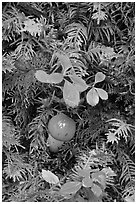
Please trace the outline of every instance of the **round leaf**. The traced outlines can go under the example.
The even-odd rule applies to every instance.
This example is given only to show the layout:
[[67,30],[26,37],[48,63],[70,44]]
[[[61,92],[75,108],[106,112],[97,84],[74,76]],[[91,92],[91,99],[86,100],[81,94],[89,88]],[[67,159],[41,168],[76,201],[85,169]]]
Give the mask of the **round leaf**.
[[49,83],[56,83],[54,84],[60,83],[63,79],[63,75],[59,73],[54,73],[50,74],[48,79]]
[[87,94],[86,98],[88,103],[92,106],[96,106],[97,105],[99,101],[99,97],[97,92],[95,88],[93,86],[92,90],[91,88]]
[[42,175],[43,179],[49,183],[53,184],[57,184],[59,181],[58,177],[54,174],[48,170],[47,171],[42,169]]
[[88,87],[88,86],[84,80],[80,77],[79,77],[75,74],[71,75],[70,77],[74,84],[76,88],[79,92],[81,92],[85,91]]
[[108,98],[108,93],[104,90],[100,88],[96,88],[96,90],[98,93],[99,97],[103,100],[107,100]]
[[36,70],[35,76],[37,80],[43,83],[49,83],[49,76],[46,72],[42,70],[38,70],[37,72]]
[[78,91],[74,85],[66,80],[63,88],[63,97],[66,104],[73,108],[77,106],[78,106],[78,105],[80,101],[80,95]]
[[68,182],[64,184],[61,188],[59,192],[60,192],[61,195],[74,194],[81,188],[81,182],[75,181],[77,182]]
[[100,82],[104,80],[106,76],[101,72],[97,72],[97,74],[95,76],[95,83],[96,83]]
[[93,180],[89,177],[85,177],[82,181],[83,186],[86,187],[92,187],[93,183]]

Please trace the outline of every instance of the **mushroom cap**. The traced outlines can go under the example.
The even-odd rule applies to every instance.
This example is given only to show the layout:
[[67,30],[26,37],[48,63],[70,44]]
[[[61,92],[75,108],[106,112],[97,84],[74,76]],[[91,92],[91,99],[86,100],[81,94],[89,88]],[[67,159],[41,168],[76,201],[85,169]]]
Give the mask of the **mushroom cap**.
[[72,138],[75,134],[76,129],[76,125],[73,119],[69,118],[69,117],[62,113],[61,113],[54,116],[50,119],[50,120],[48,124],[48,129],[50,133],[53,138],[61,141],[68,141],[72,139]]
[[59,151],[59,148],[63,145],[64,141],[60,141],[55,139],[49,134],[49,136],[47,140],[47,143],[49,147],[50,151],[55,153]]

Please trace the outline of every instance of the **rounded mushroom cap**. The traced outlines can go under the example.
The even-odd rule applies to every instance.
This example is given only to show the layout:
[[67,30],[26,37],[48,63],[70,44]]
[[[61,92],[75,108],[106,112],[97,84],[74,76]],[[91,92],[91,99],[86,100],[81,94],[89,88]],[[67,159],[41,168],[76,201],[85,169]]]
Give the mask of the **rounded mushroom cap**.
[[61,114],[57,114],[57,115],[52,117],[49,122],[48,125],[48,129],[53,138],[54,138],[61,141],[68,141],[74,136],[76,129],[76,125],[74,121],[75,120],[73,120],[64,114],[62,112]]

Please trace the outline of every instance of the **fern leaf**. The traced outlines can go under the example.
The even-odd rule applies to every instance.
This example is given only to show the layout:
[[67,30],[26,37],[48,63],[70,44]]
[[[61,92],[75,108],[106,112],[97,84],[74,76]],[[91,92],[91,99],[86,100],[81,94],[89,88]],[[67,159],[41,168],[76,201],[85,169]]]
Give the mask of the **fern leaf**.
[[46,147],[45,136],[44,131],[46,120],[47,122],[48,113],[44,113],[43,115],[43,113],[37,116],[37,117],[33,119],[31,123],[29,123],[29,138],[33,139],[32,140],[30,144],[30,153],[31,153],[35,150],[39,148],[41,149],[45,149]]
[[23,148],[24,148],[20,143],[17,131],[16,132],[15,128],[12,123],[10,119],[6,117],[3,117],[2,126],[2,133],[3,137],[2,140],[3,146],[4,146],[9,149],[13,146],[15,147],[18,152],[17,146],[19,146]]
[[14,182],[17,181],[18,181],[24,178],[26,179],[27,177],[27,172],[31,174],[32,170],[33,167],[29,164],[24,162],[24,161],[21,155],[12,152],[12,154],[6,153],[7,158],[7,162],[5,162],[5,165],[3,171],[6,175],[6,178],[12,178]]
[[123,195],[124,196],[122,196],[126,202],[135,202],[135,186],[133,184],[130,184],[126,185],[126,186],[123,192],[122,191]]
[[6,74],[7,70],[9,72],[14,72],[12,71],[16,69],[16,68],[14,64],[14,60],[12,56],[13,55],[10,55],[6,54],[8,55],[3,55],[2,58],[2,72],[3,70]]
[[97,3],[93,3],[94,8],[93,6],[93,12],[95,11],[97,12],[93,13],[92,17],[92,19],[96,19],[97,20],[97,24],[101,23],[100,22],[100,20],[106,20],[107,18],[107,16],[105,12],[101,10],[102,8],[101,7],[101,3],[95,2]]
[[120,139],[120,137],[123,137],[127,143],[127,138],[131,136],[132,135],[132,131],[130,130],[134,129],[134,126],[130,125],[132,124],[127,124],[127,123],[122,121],[122,120],[114,118],[110,119],[106,122],[109,122],[111,126],[111,129],[110,127],[109,132],[113,133],[118,138]]
[[87,30],[85,26],[81,24],[77,23],[73,23],[69,25],[65,28],[65,32],[67,35],[67,42],[69,42],[71,46],[72,45],[74,47],[76,48],[74,49],[81,50],[82,46],[85,45],[86,45],[87,41]]
[[19,42],[17,47],[14,52],[14,56],[15,54],[16,58],[20,58],[22,55],[26,57],[25,58],[29,60],[33,58],[32,57],[36,56],[36,53],[33,48],[34,43],[33,42],[28,40],[29,41],[24,42],[26,41],[22,42]]
[[134,184],[135,180],[135,166],[134,162],[130,159],[128,155],[124,154],[123,155],[122,157],[123,161],[122,159],[123,164],[122,171],[120,178],[122,186],[124,183],[125,185],[130,182],[133,182]]
[[12,7],[8,9],[3,13],[2,19],[3,17],[2,21],[3,35],[3,40],[9,41],[11,40],[15,40],[16,33],[18,35],[22,34],[21,33],[22,28],[23,30],[23,25],[22,23],[26,18],[24,14],[19,12],[16,8]]
[[76,22],[81,23],[85,25],[89,24],[88,23],[88,21],[87,14],[86,16],[88,10],[90,9],[90,5],[87,5],[91,3],[89,2],[90,3],[85,2],[87,3],[83,2],[78,2],[80,3],[75,4],[77,3],[70,3],[69,6],[69,18],[70,18],[72,22]]

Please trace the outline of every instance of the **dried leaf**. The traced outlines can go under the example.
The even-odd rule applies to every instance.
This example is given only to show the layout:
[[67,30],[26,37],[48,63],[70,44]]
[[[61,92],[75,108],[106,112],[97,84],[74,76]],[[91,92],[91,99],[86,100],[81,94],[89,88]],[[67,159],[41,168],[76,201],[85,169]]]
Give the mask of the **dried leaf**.
[[77,182],[68,182],[64,184],[61,188],[59,192],[60,192],[61,195],[74,194],[80,189],[82,185],[81,182],[75,181]]
[[59,182],[59,178],[54,174],[50,171],[48,169],[47,171],[42,169],[42,175],[43,179],[49,183],[54,184],[60,183]]
[[108,98],[108,93],[104,90],[100,88],[95,88],[98,93],[99,97],[103,100],[107,100]]
[[101,72],[97,72],[97,74],[95,76],[95,83],[96,83],[100,82],[104,80],[106,76]]
[[80,101],[80,95],[78,91],[74,85],[66,80],[63,88],[63,97],[66,104],[73,108],[77,106],[78,106],[78,105]]
[[86,96],[87,102],[92,106],[96,106],[97,105],[99,101],[99,97],[97,92],[95,88],[93,86],[93,88],[89,90]]
[[49,83],[49,76],[46,72],[42,70],[38,70],[37,72],[36,70],[35,76],[37,80],[43,83]]

